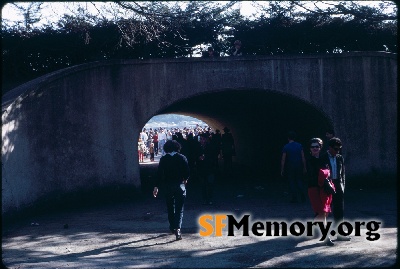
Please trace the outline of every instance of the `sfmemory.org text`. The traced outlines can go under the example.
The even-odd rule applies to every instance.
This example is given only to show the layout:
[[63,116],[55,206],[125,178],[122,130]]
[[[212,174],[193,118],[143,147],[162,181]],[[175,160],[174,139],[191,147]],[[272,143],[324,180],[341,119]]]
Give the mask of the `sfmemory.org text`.
[[361,228],[364,227],[368,230],[365,234],[367,240],[372,241],[378,240],[381,235],[377,232],[380,228],[381,222],[375,221],[356,221],[352,223],[348,222],[342,222],[337,225],[336,230],[331,230],[333,227],[332,222],[328,221],[325,225],[323,221],[308,221],[304,223],[299,221],[296,221],[290,224],[283,221],[257,221],[253,223],[250,223],[250,215],[245,215],[237,220],[234,215],[225,214],[201,215],[198,220],[200,227],[200,236],[222,236],[222,231],[226,229],[228,233],[227,236],[235,236],[235,232],[242,228],[242,236],[248,236],[251,234],[255,236],[288,236],[288,234],[295,236],[314,236],[313,232],[318,231],[321,235],[320,241],[325,240],[327,236],[331,235],[332,236],[338,235],[347,236],[354,232],[354,236],[361,236]]

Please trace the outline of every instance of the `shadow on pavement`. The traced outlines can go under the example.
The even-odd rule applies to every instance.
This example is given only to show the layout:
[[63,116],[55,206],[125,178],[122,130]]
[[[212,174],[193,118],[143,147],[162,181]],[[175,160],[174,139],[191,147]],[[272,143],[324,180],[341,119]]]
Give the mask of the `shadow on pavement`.
[[297,267],[301,268],[340,267],[384,267],[393,266],[397,261],[397,190],[393,188],[373,188],[360,185],[352,185],[346,190],[345,205],[345,216],[348,221],[367,220],[378,220],[382,222],[379,241],[366,241],[366,230],[362,229],[361,236],[353,236],[351,242],[336,242],[335,247],[327,247],[316,238],[298,237],[243,236],[239,230],[233,236],[211,237],[200,237],[199,232],[198,217],[205,214],[225,213],[239,216],[250,214],[253,219],[262,221],[273,220],[292,221],[310,219],[313,214],[308,200],[302,203],[289,203],[286,184],[282,178],[267,179],[241,170],[235,170],[231,178],[218,177],[214,187],[214,205],[202,205],[200,180],[194,176],[189,183],[182,230],[183,240],[175,242],[175,236],[169,233],[165,205],[163,197],[153,198],[151,194],[157,163],[141,165],[142,187],[143,195],[140,199],[125,201],[68,211],[32,216],[2,230],[2,262],[10,268],[142,268],[147,267],[170,268],[236,268],[259,267]]

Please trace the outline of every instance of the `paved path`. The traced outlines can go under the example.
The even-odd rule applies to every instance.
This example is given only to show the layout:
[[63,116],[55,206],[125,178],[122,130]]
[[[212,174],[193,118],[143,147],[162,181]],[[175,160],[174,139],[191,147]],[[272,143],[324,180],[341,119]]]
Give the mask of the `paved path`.
[[[365,227],[361,230],[360,237],[353,233],[351,242],[336,242],[334,247],[326,247],[316,238],[306,237],[242,236],[239,230],[235,236],[229,237],[225,234],[221,237],[200,237],[199,232],[198,217],[206,214],[223,213],[241,216],[249,213],[254,220],[285,220],[289,223],[311,217],[311,210],[309,202],[294,204],[289,203],[284,186],[280,181],[265,182],[243,179],[241,186],[229,187],[228,182],[218,182],[216,189],[218,193],[213,206],[202,205],[196,180],[189,185],[183,225],[183,240],[175,242],[175,236],[168,233],[167,219],[165,205],[162,199],[149,196],[139,201],[123,203],[41,216],[21,222],[11,227],[2,228],[2,261],[9,268],[152,268],[156,267],[171,268],[232,268],[255,267],[300,267],[304,268],[333,267],[385,267],[394,265],[397,259],[397,217],[396,190],[382,188],[373,190],[354,187],[346,191],[346,215],[352,217],[348,221],[372,220],[381,221],[382,225],[379,229],[380,239],[375,241],[367,241]],[[154,165],[142,164],[143,175],[150,179],[154,174]],[[31,222],[37,223],[37,226],[31,226]],[[68,223],[68,229],[63,227]]]

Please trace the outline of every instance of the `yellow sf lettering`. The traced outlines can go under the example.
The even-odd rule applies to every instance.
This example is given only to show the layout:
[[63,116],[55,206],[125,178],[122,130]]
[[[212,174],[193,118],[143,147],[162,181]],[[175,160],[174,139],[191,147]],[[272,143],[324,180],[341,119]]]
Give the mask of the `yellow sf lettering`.
[[225,215],[215,215],[215,220],[214,222],[214,217],[211,215],[204,215],[199,218],[199,225],[205,230],[200,230],[200,235],[203,236],[208,236],[212,235],[215,229],[215,234],[215,236],[222,236],[222,231],[225,226],[226,228],[226,224],[222,222],[228,217]]

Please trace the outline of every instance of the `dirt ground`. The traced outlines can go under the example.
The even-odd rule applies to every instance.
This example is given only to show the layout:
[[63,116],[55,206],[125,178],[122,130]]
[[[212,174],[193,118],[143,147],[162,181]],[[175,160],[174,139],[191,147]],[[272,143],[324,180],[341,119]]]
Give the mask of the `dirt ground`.
[[[191,268],[299,267],[304,268],[337,267],[391,267],[397,265],[397,192],[395,188],[365,188],[361,185],[346,189],[345,214],[349,222],[374,220],[382,222],[378,231],[380,238],[374,241],[366,240],[367,228],[363,227],[359,236],[352,232],[350,242],[335,242],[335,246],[329,247],[320,242],[319,238],[287,236],[243,236],[240,230],[236,230],[235,236],[227,236],[226,230],[221,237],[214,236],[200,237],[198,219],[201,215],[221,213],[239,216],[250,214],[252,219],[265,222],[275,220],[292,222],[312,218],[313,214],[308,200],[302,203],[290,203],[285,184],[278,180],[251,180],[244,177],[240,184],[233,186],[227,180],[216,181],[214,205],[202,205],[199,183],[194,179],[188,186],[182,232],[184,238],[180,241],[175,241],[175,236],[169,233],[165,205],[162,197],[153,198],[150,191],[146,198],[133,202],[118,203],[53,214],[39,216],[22,221],[10,227],[2,227],[2,261],[6,268]],[[155,164],[145,163],[142,167],[142,176],[150,180],[154,175]]]

